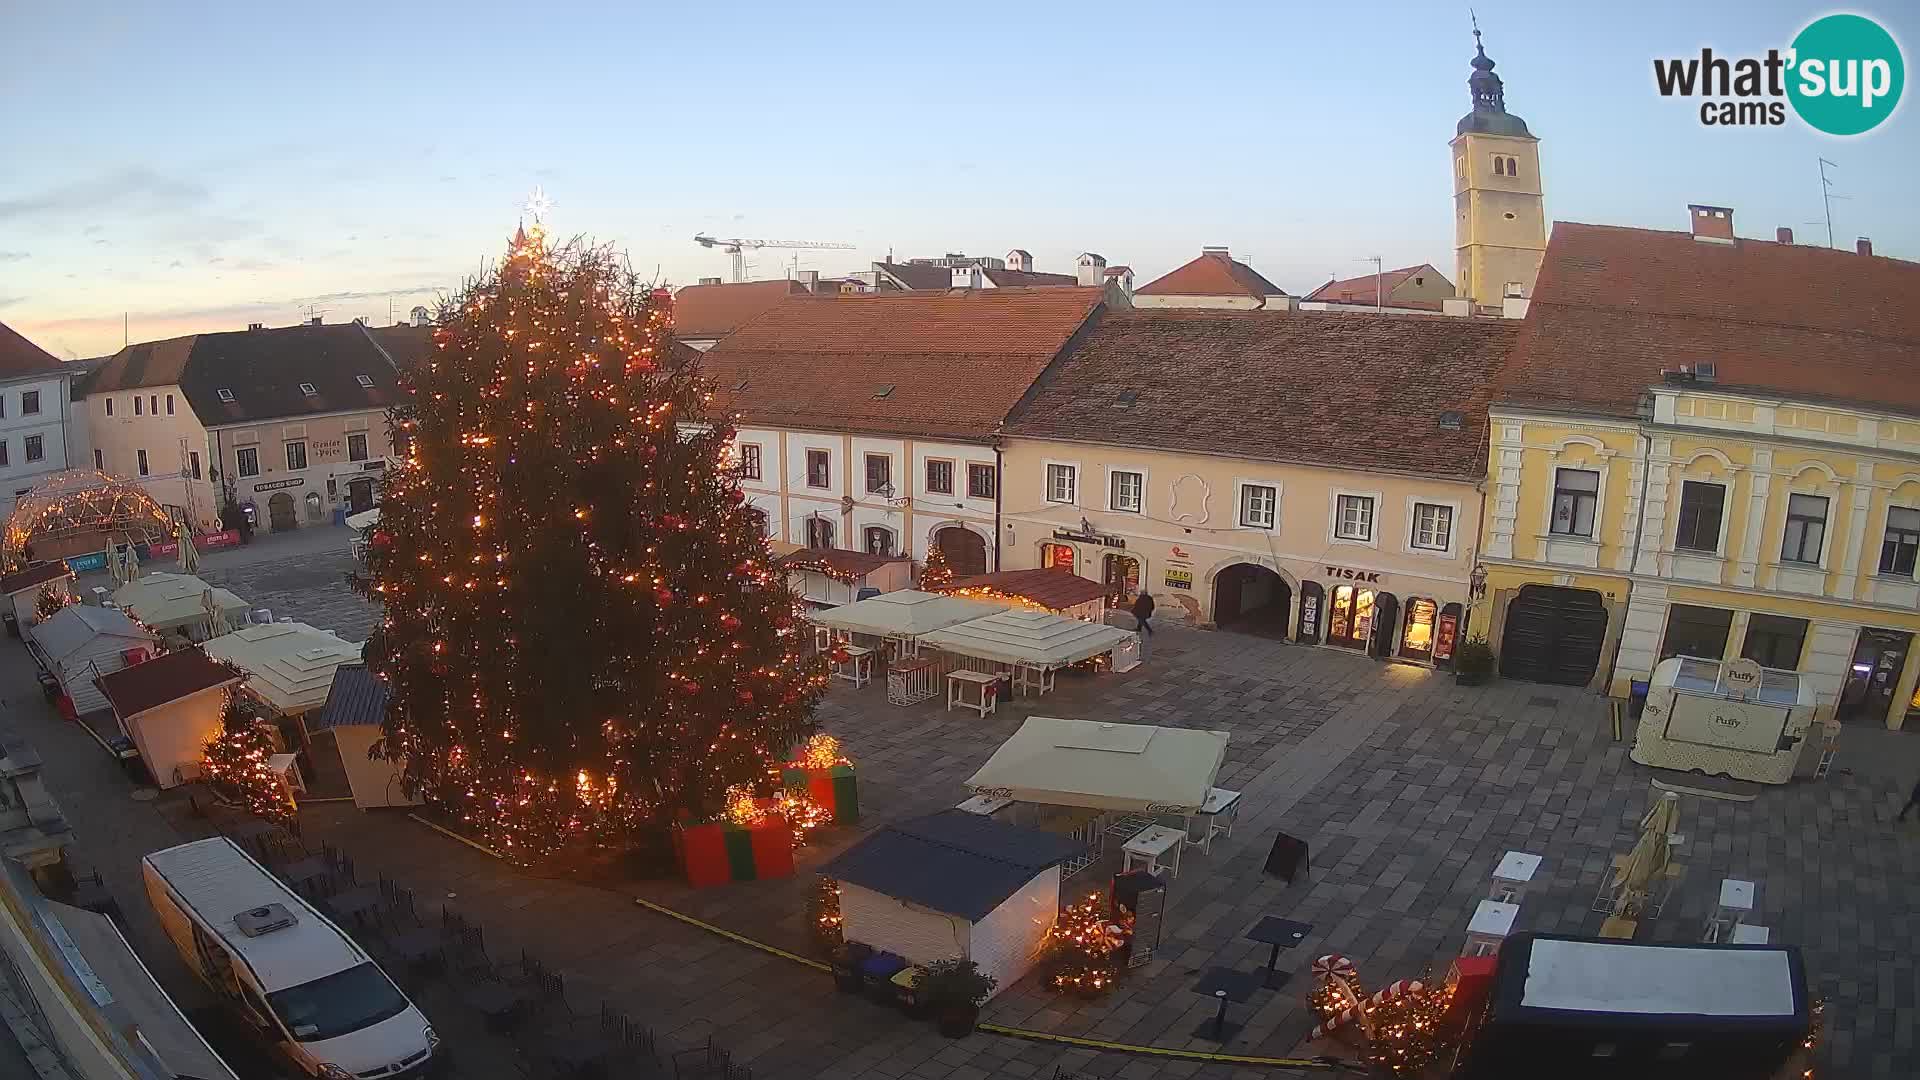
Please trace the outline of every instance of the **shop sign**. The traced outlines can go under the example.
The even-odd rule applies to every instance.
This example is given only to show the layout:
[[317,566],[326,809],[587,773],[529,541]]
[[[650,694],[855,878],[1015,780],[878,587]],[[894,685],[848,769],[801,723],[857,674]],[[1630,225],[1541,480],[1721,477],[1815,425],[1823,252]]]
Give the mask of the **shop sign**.
[[1191,590],[1193,586],[1193,575],[1192,570],[1169,568],[1165,572],[1165,583],[1167,587],[1185,590]]
[[203,550],[211,550],[235,546],[241,543],[241,537],[239,532],[234,530],[225,530],[218,532],[210,533],[196,539],[196,545]]
[[374,471],[383,470],[386,466],[387,462],[383,459],[369,461],[361,464],[361,471]]
[[1726,690],[1737,700],[1745,700],[1759,689],[1762,678],[1762,667],[1754,660],[1742,658],[1727,663],[1722,669],[1721,680]]
[[289,479],[254,484],[252,489],[255,493],[299,487],[305,483],[304,478],[293,478]]
[[1174,560],[1187,561],[1191,559],[1190,553],[1178,545],[1171,545],[1169,554],[1170,558]]
[[162,558],[177,556],[178,552],[178,543],[173,541],[168,541],[148,545],[146,557],[151,558],[155,557]]
[[1125,538],[1097,533],[1090,530],[1077,532],[1063,528],[1054,530],[1053,537],[1057,539],[1124,549],[1126,545]]
[[1437,627],[1434,654],[1436,660],[1447,660],[1453,658],[1458,631],[1458,620],[1454,615],[1445,614],[1440,617]]
[[69,569],[76,573],[82,573],[104,569],[107,563],[107,555],[105,551],[83,555],[71,556],[66,559]]
[[1329,578],[1337,578],[1372,584],[1379,583],[1380,576],[1379,572],[1375,572],[1332,566],[1324,566],[1326,574]]
[[1318,612],[1320,597],[1312,594],[1303,594],[1301,602],[1300,627],[1301,636],[1310,641],[1318,639]]

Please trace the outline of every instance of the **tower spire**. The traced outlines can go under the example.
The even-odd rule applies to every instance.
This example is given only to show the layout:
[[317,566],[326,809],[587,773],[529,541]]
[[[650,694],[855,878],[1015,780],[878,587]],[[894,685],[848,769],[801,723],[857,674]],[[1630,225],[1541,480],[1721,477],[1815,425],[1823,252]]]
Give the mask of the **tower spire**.
[[1476,55],[1471,62],[1474,71],[1469,80],[1470,94],[1474,110],[1497,113],[1505,112],[1502,80],[1494,72],[1495,62],[1486,55],[1482,41],[1482,34],[1477,25],[1477,16],[1469,9],[1476,46]]

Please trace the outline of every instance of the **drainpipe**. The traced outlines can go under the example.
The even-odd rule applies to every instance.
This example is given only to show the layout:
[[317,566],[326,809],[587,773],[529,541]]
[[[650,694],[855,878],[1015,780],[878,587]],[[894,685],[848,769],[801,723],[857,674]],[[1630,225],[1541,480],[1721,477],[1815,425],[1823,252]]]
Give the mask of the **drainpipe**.
[[1003,461],[1003,437],[996,433],[994,440],[995,463],[996,473],[995,494],[993,560],[993,572],[999,572],[1001,568],[1003,488],[1004,484]]
[[[1615,638],[1607,669],[1608,684],[1617,672],[1618,658],[1624,636],[1624,624],[1631,600],[1644,529],[1646,500],[1651,478],[1651,436],[1642,425],[1639,435],[1641,458],[1643,464],[1641,485],[1636,513],[1634,537],[1620,614],[1621,630]],[[1629,688],[1629,703],[1631,700],[1631,688]]]

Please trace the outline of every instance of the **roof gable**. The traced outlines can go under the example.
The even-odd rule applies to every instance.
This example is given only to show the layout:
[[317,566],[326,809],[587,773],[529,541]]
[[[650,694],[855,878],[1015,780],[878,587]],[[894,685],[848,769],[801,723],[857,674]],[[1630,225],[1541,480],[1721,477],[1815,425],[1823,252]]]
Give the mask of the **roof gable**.
[[242,677],[237,671],[209,659],[201,648],[193,647],[178,650],[101,676],[94,680],[120,718],[125,719],[186,697],[239,681]]
[[1384,288],[1388,303],[1392,303],[1393,293],[1408,281],[1423,271],[1438,277],[1440,273],[1428,263],[1385,271],[1378,275],[1366,275],[1328,281],[1303,298],[1304,300],[1354,304],[1374,304],[1377,288]]
[[188,336],[131,344],[109,357],[87,377],[87,394],[93,394],[181,383],[196,336]]
[[1609,415],[1633,416],[1646,389],[1662,381],[1661,370],[1712,362],[1718,385],[1920,415],[1920,264],[1817,247],[1747,239],[1705,244],[1685,233],[1556,222],[1520,339],[1502,379],[1501,400],[1541,404]]
[[1246,296],[1261,299],[1271,296],[1285,296],[1286,292],[1246,264],[1232,258],[1226,250],[1205,250],[1199,257],[1137,289],[1135,294],[1156,295],[1212,296]]
[[0,378],[9,378],[24,375],[60,372],[63,368],[63,362],[5,324],[0,322]]
[[309,730],[322,730],[341,726],[364,725],[378,726],[384,723],[390,694],[387,685],[364,664],[342,664],[336,670],[324,705],[318,714],[318,720],[308,719]]
[[915,819],[888,824],[866,836],[821,868],[821,872],[836,879],[971,921],[982,920],[1038,874],[1072,856],[1079,846],[1068,838],[953,808]]
[[807,294],[807,290],[799,282],[784,280],[694,285],[681,288],[673,297],[673,322],[675,335],[680,338],[700,340],[723,337],[793,295]]

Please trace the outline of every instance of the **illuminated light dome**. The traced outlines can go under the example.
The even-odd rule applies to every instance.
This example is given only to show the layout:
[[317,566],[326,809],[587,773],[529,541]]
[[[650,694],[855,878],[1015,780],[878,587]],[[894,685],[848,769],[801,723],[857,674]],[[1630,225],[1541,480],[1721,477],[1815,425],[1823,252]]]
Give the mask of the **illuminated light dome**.
[[31,544],[35,558],[54,558],[103,550],[110,540],[119,543],[149,543],[169,537],[174,529],[170,516],[141,485],[92,469],[71,469],[50,474],[18,499],[6,524],[0,560],[9,571],[26,563],[26,550]]

